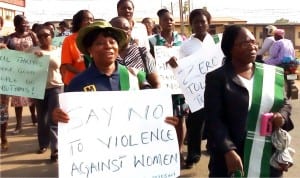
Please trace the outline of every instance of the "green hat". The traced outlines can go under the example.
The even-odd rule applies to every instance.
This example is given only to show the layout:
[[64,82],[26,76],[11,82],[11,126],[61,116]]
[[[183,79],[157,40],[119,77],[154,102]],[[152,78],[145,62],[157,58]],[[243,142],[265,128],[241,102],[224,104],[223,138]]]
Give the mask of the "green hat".
[[88,25],[89,26],[84,27],[79,30],[78,35],[76,41],[77,46],[80,51],[84,54],[89,55],[89,54],[86,47],[83,45],[83,41],[87,34],[95,30],[103,29],[106,30],[110,31],[114,34],[117,39],[116,40],[118,41],[119,49],[123,48],[126,45],[127,41],[127,37],[126,33],[122,30],[118,28],[112,27],[110,23],[106,21],[102,20],[104,21],[98,21]]

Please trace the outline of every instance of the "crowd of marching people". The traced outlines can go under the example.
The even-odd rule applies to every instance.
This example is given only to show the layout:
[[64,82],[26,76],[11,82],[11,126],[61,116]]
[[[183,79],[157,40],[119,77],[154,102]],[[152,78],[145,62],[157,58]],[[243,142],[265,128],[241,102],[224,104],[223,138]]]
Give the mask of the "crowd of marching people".
[[[103,19],[95,20],[93,13],[88,10],[80,10],[73,16],[71,26],[65,21],[60,21],[58,28],[50,22],[29,26],[29,20],[23,15],[16,15],[13,21],[15,28],[15,32],[7,36],[0,38],[0,47],[34,54],[38,57],[49,54],[50,60],[44,98],[36,99],[18,96],[10,96],[1,94],[1,152],[7,151],[10,145],[7,139],[8,115],[9,100],[15,110],[16,126],[12,134],[22,134],[22,115],[23,107],[29,106],[31,115],[32,124],[37,127],[38,154],[44,154],[50,147],[51,153],[50,158],[54,163],[59,159],[57,143],[58,122],[68,122],[69,116],[59,106],[58,94],[65,92],[85,91],[111,91],[130,90],[130,88],[147,89],[158,89],[163,87],[156,65],[155,46],[164,46],[168,48],[179,47],[179,56],[170,58],[166,63],[170,68],[175,70],[180,64],[181,60],[190,60],[189,56],[206,54],[202,57],[214,58],[215,48],[222,51],[222,57],[218,59],[220,64],[216,69],[202,74],[205,79],[203,105],[195,109],[191,109],[184,94],[171,94],[173,107],[173,116],[167,117],[165,121],[175,127],[178,139],[178,147],[180,155],[180,165],[182,169],[190,169],[201,160],[201,140],[207,139],[206,149],[210,156],[209,166],[209,177],[228,177],[237,172],[247,177],[281,177],[286,170],[292,165],[292,160],[270,165],[268,160],[275,159],[270,157],[276,150],[271,140],[271,136],[261,136],[259,130],[261,116],[267,113],[272,113],[272,123],[273,131],[288,131],[293,129],[291,117],[291,106],[284,96],[284,87],[283,72],[278,66],[280,60],[286,56],[295,58],[294,48],[290,40],[284,38],[284,30],[271,26],[265,28],[266,37],[263,45],[260,49],[254,36],[247,28],[239,25],[230,25],[226,27],[220,40],[216,40],[216,35],[210,34],[211,14],[205,9],[193,9],[189,16],[189,24],[192,32],[189,37],[179,33],[175,30],[175,21],[171,12],[166,9],[157,10],[158,25],[150,18],[144,18],[141,23],[134,20],[134,3],[130,0],[119,0],[116,7],[117,11],[116,17],[109,19]],[[136,83],[130,82],[125,85],[130,87],[124,89],[123,72],[137,78]],[[52,40],[57,37],[63,37],[62,46],[54,46]],[[187,145],[187,155],[182,151],[185,141]],[[4,20],[0,18],[1,26]]]

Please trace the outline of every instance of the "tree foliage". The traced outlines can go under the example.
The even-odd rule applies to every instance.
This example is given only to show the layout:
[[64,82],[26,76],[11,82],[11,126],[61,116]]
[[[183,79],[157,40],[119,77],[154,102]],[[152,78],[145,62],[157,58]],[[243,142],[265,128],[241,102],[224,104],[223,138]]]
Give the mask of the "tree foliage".
[[289,20],[287,19],[282,18],[277,20],[276,19],[275,24],[288,24],[289,22]]

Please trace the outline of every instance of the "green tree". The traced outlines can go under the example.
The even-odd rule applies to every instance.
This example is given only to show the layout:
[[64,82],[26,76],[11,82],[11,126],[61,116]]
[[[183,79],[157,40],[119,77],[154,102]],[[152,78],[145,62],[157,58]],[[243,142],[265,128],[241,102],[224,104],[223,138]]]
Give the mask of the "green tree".
[[282,18],[277,20],[276,19],[275,24],[288,24],[289,22],[289,20],[287,19]]

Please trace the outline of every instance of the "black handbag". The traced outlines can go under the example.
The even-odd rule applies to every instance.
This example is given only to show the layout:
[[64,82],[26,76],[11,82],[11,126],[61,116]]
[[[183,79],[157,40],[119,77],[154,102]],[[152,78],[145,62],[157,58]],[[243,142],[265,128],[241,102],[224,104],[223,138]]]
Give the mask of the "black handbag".
[[294,129],[294,124],[291,118],[290,117],[289,115],[283,126],[282,125],[282,129],[287,130],[285,131],[290,131]]

